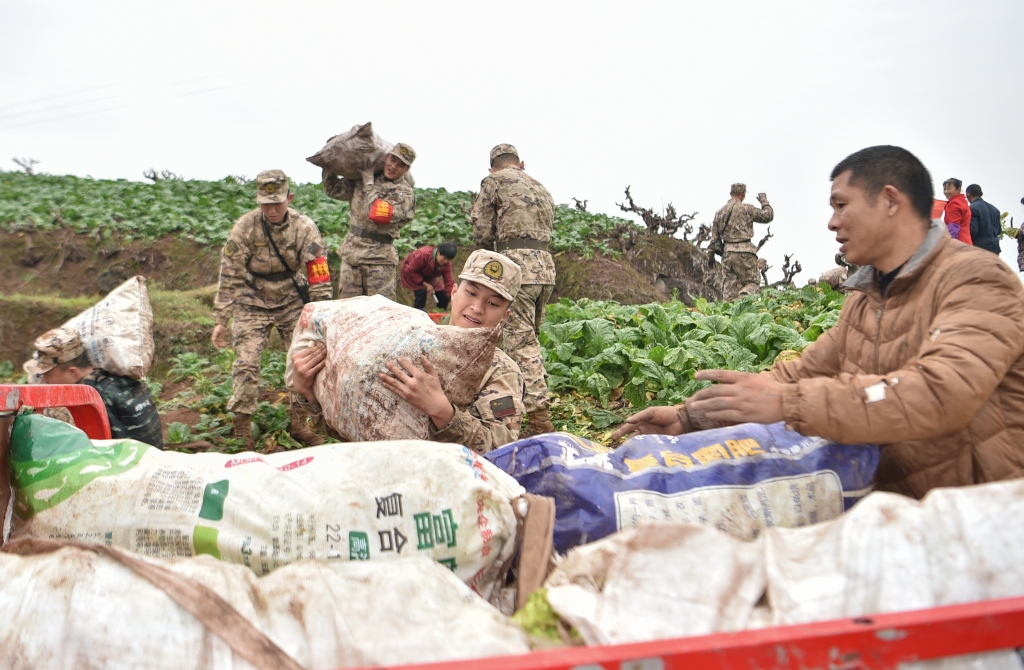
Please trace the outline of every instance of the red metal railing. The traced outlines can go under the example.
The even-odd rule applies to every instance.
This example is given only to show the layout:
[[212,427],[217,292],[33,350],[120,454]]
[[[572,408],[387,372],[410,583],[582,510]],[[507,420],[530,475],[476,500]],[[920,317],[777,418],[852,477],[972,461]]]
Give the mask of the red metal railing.
[[894,669],[902,663],[1019,647],[1024,645],[1024,597],[1018,597],[913,611],[725,634],[680,638],[643,643],[540,651],[528,655],[495,657],[455,662],[402,666],[402,670],[468,670],[475,667],[493,670],[741,670],[782,669],[873,670]]

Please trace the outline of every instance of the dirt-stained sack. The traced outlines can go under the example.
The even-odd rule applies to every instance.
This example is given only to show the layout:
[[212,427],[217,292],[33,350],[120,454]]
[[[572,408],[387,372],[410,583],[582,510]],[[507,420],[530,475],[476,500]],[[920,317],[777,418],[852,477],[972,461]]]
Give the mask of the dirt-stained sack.
[[83,547],[47,548],[19,543],[10,548],[23,555],[0,554],[0,667],[44,669],[85,668],[173,670],[251,670],[255,668],[301,668],[381,667],[530,652],[523,632],[440,566],[425,559],[385,562],[329,564],[302,560],[260,579],[243,567],[205,557],[164,561],[157,559],[131,560],[125,565],[119,552]]
[[519,523],[512,503],[525,492],[515,481],[462,445],[417,441],[334,444],[269,455],[165,452],[131,440],[90,441],[83,432],[59,421],[36,415],[23,415],[15,420],[9,455],[15,493],[12,538],[54,538],[99,543],[158,558],[186,557],[203,554],[247,566],[260,576],[306,557],[330,561],[373,560],[426,556],[443,564],[487,599],[499,581],[500,568],[514,553]]
[[63,324],[78,331],[93,366],[113,374],[142,379],[148,374],[154,356],[153,313],[144,276],[135,276],[115,289],[96,305]]
[[287,361],[286,384],[292,390],[292,355],[316,341],[324,341],[327,349],[326,367],[317,375],[314,392],[322,407],[326,422],[348,441],[364,441],[429,438],[429,417],[389,390],[376,375],[389,372],[384,364],[405,357],[421,370],[420,356],[425,356],[435,368],[446,396],[458,409],[465,409],[475,400],[482,380],[491,366],[500,329],[468,329],[437,325],[422,311],[398,304],[378,295],[306,304],[295,329]]
[[375,133],[370,122],[354,126],[348,131],[330,138],[321,150],[306,160],[311,163],[326,170],[330,173],[350,179],[362,178],[365,183],[372,183],[374,173],[382,171],[386,155],[393,149],[393,144],[383,139]]

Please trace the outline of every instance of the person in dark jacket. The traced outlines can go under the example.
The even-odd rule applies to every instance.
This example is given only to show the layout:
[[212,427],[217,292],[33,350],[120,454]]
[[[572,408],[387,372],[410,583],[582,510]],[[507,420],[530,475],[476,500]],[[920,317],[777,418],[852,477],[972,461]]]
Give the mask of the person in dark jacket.
[[1000,251],[999,237],[1001,230],[999,209],[982,199],[983,193],[981,187],[976,184],[970,184],[966,190],[966,197],[970,204],[971,216],[971,235],[974,245],[992,252],[998,255]]
[[439,308],[443,309],[447,308],[454,286],[451,263],[457,253],[457,248],[452,242],[446,242],[436,247],[428,246],[421,247],[408,255],[401,264],[401,282],[404,287],[414,292],[414,308],[425,311],[428,292],[432,293]]
[[124,376],[114,375],[93,367],[78,333],[74,328],[60,327],[47,332],[36,339],[34,345],[36,350],[32,358],[22,366],[28,374],[38,376],[43,384],[73,384],[82,383],[94,387],[101,397],[106,408],[112,437],[116,439],[133,439],[163,449],[162,424],[146,382]]

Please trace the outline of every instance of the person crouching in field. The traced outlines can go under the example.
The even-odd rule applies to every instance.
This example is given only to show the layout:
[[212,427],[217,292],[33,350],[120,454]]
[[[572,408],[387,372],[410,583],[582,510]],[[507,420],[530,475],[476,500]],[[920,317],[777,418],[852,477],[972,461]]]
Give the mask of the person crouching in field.
[[617,438],[634,431],[673,435],[727,424],[784,422],[795,431],[844,443],[879,443],[882,447],[875,488],[921,498],[931,489],[1024,477],[1024,288],[1011,269],[982,249],[955,242],[941,221],[930,222],[933,191],[930,173],[912,153],[895,146],[875,146],[856,152],[839,163],[832,172],[831,205],[834,211],[828,225],[849,262],[862,266],[844,285],[850,292],[836,326],[823,334],[795,360],[776,364],[770,373],[756,374],[719,370],[697,371],[696,378],[721,383],[698,392],[680,406],[651,408],[634,415],[613,434]]
[[61,327],[47,332],[37,338],[34,343],[36,351],[31,359],[22,366],[27,373],[38,376],[43,384],[86,384],[97,390],[106,408],[112,437],[116,439],[132,439],[163,449],[162,424],[146,382],[124,376],[114,375],[102,370],[93,368],[77,330],[73,328]]
[[402,286],[414,292],[414,308],[426,311],[427,295],[433,294],[437,307],[443,309],[448,307],[450,297],[454,289],[451,264],[457,253],[457,247],[452,242],[444,242],[436,247],[430,246],[423,246],[409,254],[401,264],[400,275]]
[[[378,378],[393,392],[430,417],[431,440],[461,444],[482,454],[518,439],[524,407],[523,403],[524,383],[519,366],[500,349],[495,349],[490,371],[483,377],[475,401],[465,410],[457,410],[445,395],[434,367],[426,357],[421,357],[422,371],[404,357],[386,367],[394,376],[381,372]],[[494,328],[510,317],[510,307],[520,289],[522,272],[513,261],[495,251],[477,250],[469,257],[459,277],[462,281],[452,290],[450,325],[462,328]],[[293,354],[293,387],[310,405],[310,413],[320,414],[320,408],[313,391],[315,376],[326,364],[325,344],[318,343]]]

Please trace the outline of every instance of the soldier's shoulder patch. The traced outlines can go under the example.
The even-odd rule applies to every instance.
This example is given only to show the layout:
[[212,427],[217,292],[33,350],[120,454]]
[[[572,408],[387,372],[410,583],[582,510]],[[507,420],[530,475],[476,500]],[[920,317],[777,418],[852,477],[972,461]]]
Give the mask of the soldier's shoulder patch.
[[515,414],[516,410],[515,404],[512,396],[505,396],[490,401],[489,405],[492,413],[495,418],[503,418]]
[[223,249],[223,254],[228,257],[232,257],[238,253],[238,247],[237,243],[233,240],[228,240]]

